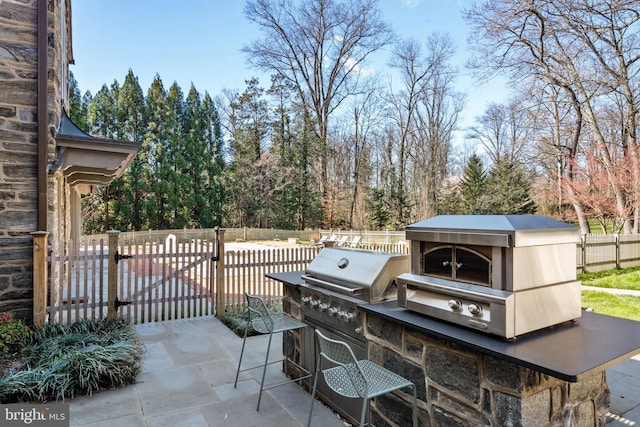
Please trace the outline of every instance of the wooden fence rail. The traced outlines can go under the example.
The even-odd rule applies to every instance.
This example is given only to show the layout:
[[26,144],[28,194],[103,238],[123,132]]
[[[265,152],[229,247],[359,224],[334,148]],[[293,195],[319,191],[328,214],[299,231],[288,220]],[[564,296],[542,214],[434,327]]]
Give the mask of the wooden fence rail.
[[577,249],[577,260],[578,272],[595,272],[618,268],[634,267],[640,265],[640,235],[625,235],[613,234],[611,235],[583,235],[580,244]]

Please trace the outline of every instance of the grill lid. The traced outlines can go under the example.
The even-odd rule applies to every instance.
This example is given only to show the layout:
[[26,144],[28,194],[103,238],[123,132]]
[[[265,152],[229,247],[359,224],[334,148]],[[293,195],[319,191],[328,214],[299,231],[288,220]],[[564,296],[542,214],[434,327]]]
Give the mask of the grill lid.
[[323,248],[307,267],[302,277],[307,283],[347,295],[356,296],[361,299],[371,302],[381,301],[387,297],[390,289],[394,282],[395,277],[410,270],[410,255],[337,248]]

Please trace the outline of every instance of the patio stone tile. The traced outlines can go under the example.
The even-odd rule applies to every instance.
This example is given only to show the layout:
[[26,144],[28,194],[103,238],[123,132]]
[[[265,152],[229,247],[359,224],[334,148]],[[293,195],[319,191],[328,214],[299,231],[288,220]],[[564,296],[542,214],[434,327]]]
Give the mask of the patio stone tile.
[[117,417],[137,416],[142,417],[142,413],[140,405],[140,401],[136,387],[133,385],[122,388],[97,392],[90,396],[81,396],[68,400],[70,413],[70,421],[71,425],[83,425],[102,420],[107,420]]
[[[198,364],[199,369],[202,371],[203,377],[209,381],[212,386],[216,387],[222,385],[229,384],[233,385],[237,367],[236,361],[231,359],[225,359]],[[247,372],[241,372],[239,376],[239,381],[240,381],[252,378]]]
[[146,427],[173,427],[177,426],[184,427],[207,427],[211,425],[206,420],[201,411],[200,407],[193,408],[190,408],[156,416],[147,417],[146,422],[147,420]]
[[165,343],[165,348],[174,365],[179,366],[191,365],[210,361],[227,359],[229,356],[221,346],[206,336],[196,337],[187,335]]
[[248,427],[253,426],[259,427],[268,426],[291,427],[300,427],[301,423],[286,410],[283,406],[267,392],[262,395],[260,411],[256,411],[257,399],[257,394],[228,400],[224,400],[218,403],[202,407],[201,409],[204,415],[211,425],[218,426],[244,426]]
[[150,372],[174,367],[174,364],[166,350],[164,343],[160,342],[153,342],[144,345],[145,351],[142,360],[142,372]]
[[146,417],[175,411],[180,409],[193,407],[199,405],[220,401],[220,399],[213,389],[209,382],[202,378],[200,370],[194,366],[189,366],[157,371],[146,375],[143,382],[136,384],[140,398],[142,409]]

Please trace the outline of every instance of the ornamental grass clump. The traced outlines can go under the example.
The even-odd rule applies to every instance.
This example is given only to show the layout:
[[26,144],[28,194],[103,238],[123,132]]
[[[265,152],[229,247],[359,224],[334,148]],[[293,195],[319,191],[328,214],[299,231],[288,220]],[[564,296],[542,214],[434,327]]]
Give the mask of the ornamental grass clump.
[[[218,317],[220,321],[239,337],[244,337],[245,329],[247,329],[247,336],[261,335],[260,333],[254,330],[252,326],[248,321],[248,308],[243,310],[231,311],[223,313]],[[268,308],[272,315],[276,315],[282,311],[282,306],[273,306]]]
[[58,400],[79,395],[90,394],[101,389],[117,388],[134,383],[141,368],[142,345],[130,324],[122,319],[114,320],[83,320],[70,325],[47,325],[34,331],[24,357],[25,368],[17,372],[5,372],[0,375],[0,402],[7,403],[22,401],[39,401]]
[[252,336],[258,334],[251,326],[248,322],[248,314],[246,310],[244,311],[238,311],[226,312],[219,316],[219,320],[238,336],[243,338],[245,331],[245,329],[249,328],[247,331],[247,336]]

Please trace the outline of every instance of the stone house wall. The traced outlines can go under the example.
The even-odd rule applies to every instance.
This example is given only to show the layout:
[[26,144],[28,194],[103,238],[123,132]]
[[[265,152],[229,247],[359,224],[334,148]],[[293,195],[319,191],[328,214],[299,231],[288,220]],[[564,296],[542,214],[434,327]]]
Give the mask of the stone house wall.
[[[10,311],[16,317],[31,321],[33,309],[33,253],[31,232],[38,231],[38,188],[37,181],[38,151],[37,78],[38,0],[2,0],[0,6],[0,313]],[[64,97],[62,92],[66,79],[62,74],[67,72],[67,59],[71,50],[63,50],[63,45],[68,35],[70,13],[65,0],[48,0],[48,130],[48,164],[55,160],[55,131],[59,126]],[[57,236],[64,232],[64,215],[59,216],[59,210],[64,208],[64,202],[60,196],[63,180],[56,176],[49,176],[48,195],[48,229],[51,233],[49,241],[52,253],[57,253]]]

